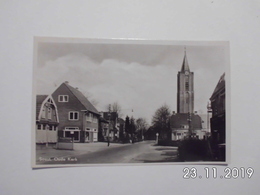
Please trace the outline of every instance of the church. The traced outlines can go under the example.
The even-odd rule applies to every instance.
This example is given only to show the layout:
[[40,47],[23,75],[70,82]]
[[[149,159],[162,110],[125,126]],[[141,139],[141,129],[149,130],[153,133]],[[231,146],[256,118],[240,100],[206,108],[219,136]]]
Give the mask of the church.
[[202,122],[201,118],[194,110],[194,73],[190,70],[187,58],[186,51],[185,52],[183,62],[181,69],[178,73],[177,78],[177,113],[173,112],[172,116],[170,118],[171,140],[175,140],[174,141],[183,139],[186,137],[190,137],[203,138],[202,134],[201,136]]

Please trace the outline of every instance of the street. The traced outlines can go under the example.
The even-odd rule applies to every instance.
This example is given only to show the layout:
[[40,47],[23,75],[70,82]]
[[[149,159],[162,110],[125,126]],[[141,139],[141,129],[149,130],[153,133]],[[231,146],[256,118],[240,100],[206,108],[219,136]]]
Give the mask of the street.
[[118,163],[122,164],[127,163],[146,163],[177,162],[179,161],[177,157],[177,147],[163,146],[159,146],[155,145],[155,141],[142,141],[144,142],[139,142],[132,144],[118,144],[114,147],[112,143],[108,148],[105,144],[101,149],[91,152],[85,152],[87,153],[82,152],[79,154],[73,154],[73,150],[70,155],[61,156],[63,155],[56,156],[58,157],[46,158],[38,157],[37,164],[101,164]]

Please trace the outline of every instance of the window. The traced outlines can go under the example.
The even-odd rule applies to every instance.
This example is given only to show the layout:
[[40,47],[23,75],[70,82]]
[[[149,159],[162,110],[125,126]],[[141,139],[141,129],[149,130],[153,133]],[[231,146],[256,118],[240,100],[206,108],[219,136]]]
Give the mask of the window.
[[41,118],[42,116],[42,118],[46,118],[46,114],[45,107],[43,107],[42,112]]
[[48,110],[48,114],[47,112],[48,118],[49,119],[53,118],[51,117],[52,113],[51,110],[52,110],[49,106]]
[[185,89],[188,90],[189,90],[189,82],[185,82]]
[[79,120],[79,112],[74,111],[70,111],[72,112],[69,112],[69,120]]
[[93,123],[97,123],[98,119],[97,120],[97,116],[93,116]]
[[41,130],[42,126],[41,124],[38,124],[37,127],[38,130]]
[[68,102],[69,97],[67,96],[69,95],[59,95],[58,98],[58,102]]
[[86,116],[86,121],[91,122],[92,122],[93,114],[91,113],[87,113]]

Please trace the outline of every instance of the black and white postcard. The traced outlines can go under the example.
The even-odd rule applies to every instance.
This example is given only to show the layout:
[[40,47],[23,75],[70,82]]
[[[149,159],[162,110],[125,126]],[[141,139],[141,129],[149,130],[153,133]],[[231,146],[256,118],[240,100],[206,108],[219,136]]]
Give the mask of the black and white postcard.
[[168,164],[228,164],[230,157],[230,100],[229,43],[224,41],[170,41],[148,40],[57,38],[35,37],[34,42],[34,65],[32,147],[32,168],[71,166],[127,165]]

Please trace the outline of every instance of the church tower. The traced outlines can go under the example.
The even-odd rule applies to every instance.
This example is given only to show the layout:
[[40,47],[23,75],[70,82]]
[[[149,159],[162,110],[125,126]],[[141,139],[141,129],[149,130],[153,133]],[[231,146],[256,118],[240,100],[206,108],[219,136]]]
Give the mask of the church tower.
[[177,92],[177,113],[193,113],[194,111],[194,73],[190,71],[187,59],[186,52],[186,48],[182,66],[181,69],[182,70],[178,72],[177,85],[178,85]]

